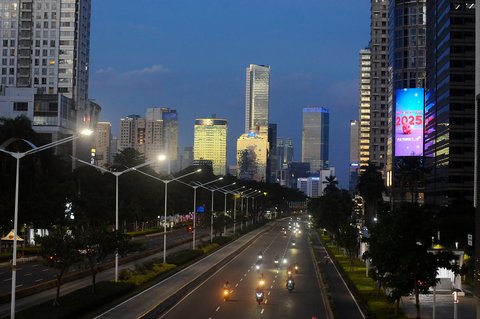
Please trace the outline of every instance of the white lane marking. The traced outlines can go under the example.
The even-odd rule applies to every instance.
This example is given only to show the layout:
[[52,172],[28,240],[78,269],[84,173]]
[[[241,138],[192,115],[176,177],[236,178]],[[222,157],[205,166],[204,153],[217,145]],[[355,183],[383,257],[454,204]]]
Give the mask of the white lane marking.
[[243,277],[242,279],[241,277],[240,282],[243,281]]
[[34,281],[36,282],[43,281],[43,279],[41,278],[36,280]]
[[262,308],[261,313],[262,315],[264,311],[264,308]]
[[239,284],[238,283],[234,286],[237,287],[238,287]]
[[245,273],[244,276],[245,277],[248,275]]
[[7,281],[11,281],[13,279],[9,278],[2,281],[5,281],[3,282]]
[[268,299],[265,299],[265,304],[269,303],[268,302]]
[[32,267],[36,267],[40,265],[39,264],[36,264],[32,265]]
[[31,276],[32,274],[33,273],[28,273],[23,276]]
[[269,288],[272,289],[273,289],[273,285]]
[[220,306],[219,305],[216,309],[216,313],[217,312],[220,310]]
[[43,269],[42,272],[48,271],[50,269],[47,268],[45,269]]
[[268,294],[269,296],[271,293],[271,291],[269,291]]
[[21,285],[17,285],[16,288],[23,286],[23,284],[19,284]]

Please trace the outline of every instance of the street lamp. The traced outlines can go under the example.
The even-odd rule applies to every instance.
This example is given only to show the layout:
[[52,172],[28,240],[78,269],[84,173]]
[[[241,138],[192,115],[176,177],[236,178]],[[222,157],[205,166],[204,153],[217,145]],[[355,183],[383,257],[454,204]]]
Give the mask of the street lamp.
[[165,194],[164,215],[164,234],[163,243],[164,247],[163,252],[163,262],[165,265],[166,261],[166,235],[167,231],[166,227],[167,221],[167,208],[168,188],[168,184],[173,181],[177,181],[181,182],[180,179],[185,177],[196,173],[201,172],[201,168],[194,171],[178,177],[169,176],[172,178],[168,180],[164,180],[157,177],[144,172],[140,171],[139,172],[145,175],[160,181],[164,183],[165,185]]
[[[240,194],[240,192],[237,192],[241,189],[244,189],[245,187],[245,185],[234,190],[228,191],[225,194],[225,210],[226,208],[226,199],[227,193],[235,195],[234,196],[234,209],[233,226],[233,232],[235,236],[236,230],[236,195]],[[226,214],[226,211],[225,212]]]
[[213,236],[214,210],[214,192],[223,190],[226,188],[236,184],[236,182],[234,182],[230,184],[222,187],[214,188],[206,187],[202,187],[204,188],[210,191],[211,191],[212,195],[211,206],[211,222],[210,241],[212,244],[213,240]]
[[193,214],[193,242],[192,246],[194,250],[196,247],[196,196],[197,188],[199,187],[203,187],[223,179],[223,177],[221,177],[214,180],[204,183],[194,182],[193,184],[195,185],[188,185],[194,188],[194,195]]
[[[245,191],[242,197],[242,215],[247,216],[248,216],[248,202],[249,198],[261,191],[250,189],[250,191],[249,192]],[[243,206],[243,197],[247,198],[246,199],[246,211],[244,215]],[[248,218],[246,221],[246,226],[248,226]]]
[[[128,172],[135,171],[139,168],[149,165],[157,161],[156,160],[152,160],[135,166],[119,172],[109,170],[103,167],[95,165],[72,156],[72,158],[86,165],[94,167],[99,170],[103,172],[109,173],[115,176],[116,182],[116,197],[115,220],[115,231],[118,232],[119,224],[119,176],[123,174]],[[118,247],[115,254],[115,273],[114,278],[116,283],[118,280]],[[162,161],[166,159],[165,155],[159,155],[158,158],[159,161]]]
[[254,217],[254,221],[256,221],[256,217],[255,204],[255,198],[259,197],[260,196],[265,194],[261,192],[259,194],[252,196],[252,210]]
[[[20,159],[28,155],[42,151],[74,140],[82,136],[89,136],[94,132],[88,129],[84,129],[79,134],[75,134],[67,137],[38,147],[29,141],[18,138],[11,138],[7,140],[0,145],[0,151],[9,155],[16,159],[16,172],[15,193],[14,216],[14,229],[12,269],[11,301],[11,319],[15,319],[16,278],[17,250],[18,213],[19,183],[19,165]],[[10,152],[5,149],[7,146],[20,140],[32,148],[24,152]]]

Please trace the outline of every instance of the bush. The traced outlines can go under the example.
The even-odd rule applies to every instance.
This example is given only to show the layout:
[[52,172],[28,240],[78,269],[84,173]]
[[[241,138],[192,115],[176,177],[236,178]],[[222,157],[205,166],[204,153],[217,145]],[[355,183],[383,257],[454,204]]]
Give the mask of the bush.
[[200,249],[204,252],[202,253],[206,254],[216,249],[221,246],[217,243],[213,243],[209,244],[205,244],[200,246]]
[[232,240],[232,237],[228,237],[220,236],[219,237],[215,237],[213,240],[213,242],[218,244],[221,245],[221,246],[226,244]]
[[19,312],[16,314],[16,318],[21,319],[35,318],[38,319],[67,319],[78,318],[88,313],[92,310],[109,302],[134,290],[135,286],[131,283],[121,282],[116,283],[104,281],[96,284],[96,294],[91,293],[91,286],[86,287],[75,291],[60,298],[60,306],[54,306],[51,300]]
[[168,264],[174,264],[178,266],[185,264],[203,255],[203,251],[201,250],[193,250],[189,249],[173,253],[167,256],[166,260]]
[[143,284],[153,280],[164,273],[170,270],[175,268],[176,266],[172,264],[164,264],[160,263],[158,264],[152,264],[152,269],[145,269],[141,272],[135,272],[131,271],[123,274],[128,278],[123,278],[120,280],[130,283],[134,284],[135,286],[139,286]]

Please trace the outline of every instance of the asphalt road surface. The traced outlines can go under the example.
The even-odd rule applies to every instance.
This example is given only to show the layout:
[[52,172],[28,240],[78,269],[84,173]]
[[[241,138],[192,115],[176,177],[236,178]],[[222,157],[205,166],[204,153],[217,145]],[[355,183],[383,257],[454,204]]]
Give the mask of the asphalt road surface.
[[[191,292],[176,305],[159,318],[272,318],[325,318],[325,307],[322,300],[319,284],[309,246],[304,224],[301,224],[302,234],[294,234],[288,231],[286,235],[281,231],[282,227],[287,227],[288,222],[282,222],[256,239],[251,245],[236,256],[216,273]],[[287,272],[287,267],[297,262],[299,266],[299,274],[293,274],[295,285],[293,292],[289,293],[286,288]],[[264,287],[265,299],[260,305],[256,302],[255,292],[262,274],[265,282]],[[231,298],[227,301],[223,300],[223,283],[228,280],[231,287]],[[278,270],[274,263],[275,256],[288,258],[287,264],[282,264]],[[260,251],[263,255],[260,272],[254,268]],[[295,247],[291,244],[295,240]]]

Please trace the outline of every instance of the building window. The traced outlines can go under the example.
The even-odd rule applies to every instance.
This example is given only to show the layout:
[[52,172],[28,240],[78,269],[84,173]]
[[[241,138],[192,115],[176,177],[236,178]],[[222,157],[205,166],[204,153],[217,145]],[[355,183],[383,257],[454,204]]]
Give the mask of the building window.
[[28,111],[28,102],[14,102],[13,109],[15,111]]

